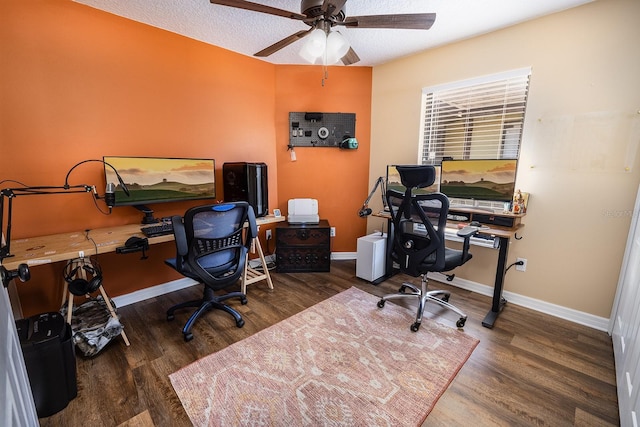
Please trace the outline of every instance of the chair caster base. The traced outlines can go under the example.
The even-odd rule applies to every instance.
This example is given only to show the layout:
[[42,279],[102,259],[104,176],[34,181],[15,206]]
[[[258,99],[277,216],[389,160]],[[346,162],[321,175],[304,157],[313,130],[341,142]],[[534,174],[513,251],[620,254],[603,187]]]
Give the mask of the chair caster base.
[[242,328],[244,326],[245,322],[243,319],[240,319],[236,321],[236,325],[238,328]]
[[167,318],[167,321],[173,321],[175,318],[176,317],[172,314],[168,314],[166,318]]
[[461,317],[456,323],[456,327],[461,328],[463,328],[466,322],[466,317]]
[[412,324],[410,328],[412,332],[417,332],[419,330],[421,323],[416,322]]
[[190,332],[186,333],[184,333],[184,341],[187,342],[191,341],[193,338],[193,334]]
[[379,308],[383,308],[385,304],[385,300],[380,299],[382,300],[378,301],[377,305]]

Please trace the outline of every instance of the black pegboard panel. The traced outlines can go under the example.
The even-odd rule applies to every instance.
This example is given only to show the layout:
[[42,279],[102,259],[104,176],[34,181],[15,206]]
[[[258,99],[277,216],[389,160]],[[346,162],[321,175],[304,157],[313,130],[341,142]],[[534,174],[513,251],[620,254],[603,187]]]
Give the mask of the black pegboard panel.
[[330,113],[308,112],[289,112],[289,129],[290,141],[289,145],[292,147],[339,147],[341,142],[347,138],[355,138],[355,113]]

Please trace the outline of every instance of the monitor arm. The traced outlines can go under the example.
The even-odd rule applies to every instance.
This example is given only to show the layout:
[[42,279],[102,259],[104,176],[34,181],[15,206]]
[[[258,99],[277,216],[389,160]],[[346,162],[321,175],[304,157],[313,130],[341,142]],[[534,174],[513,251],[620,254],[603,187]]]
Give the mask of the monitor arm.
[[153,210],[144,205],[133,205],[133,207],[140,211],[144,213],[144,216],[142,220],[142,224],[152,224],[160,222],[158,219],[153,216],[154,212]]

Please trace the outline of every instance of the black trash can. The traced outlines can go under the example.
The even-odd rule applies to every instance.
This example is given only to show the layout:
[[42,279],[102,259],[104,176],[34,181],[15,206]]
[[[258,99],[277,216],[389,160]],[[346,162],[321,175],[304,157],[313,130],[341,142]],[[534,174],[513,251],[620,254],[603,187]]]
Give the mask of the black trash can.
[[52,312],[37,315],[24,319],[17,320],[16,325],[37,412],[39,418],[48,417],[65,408],[71,400],[77,396],[76,361],[71,329],[60,313]]

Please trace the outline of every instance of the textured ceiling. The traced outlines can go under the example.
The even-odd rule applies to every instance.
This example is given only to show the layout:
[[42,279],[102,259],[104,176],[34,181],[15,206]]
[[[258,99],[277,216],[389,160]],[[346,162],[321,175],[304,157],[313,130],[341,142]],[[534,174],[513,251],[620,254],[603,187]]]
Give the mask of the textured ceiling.
[[[346,7],[346,16],[435,12],[437,16],[434,24],[430,30],[371,29],[339,28],[361,59],[357,66],[372,66],[428,49],[489,32],[542,16],[584,4],[593,0],[352,0],[348,0]],[[250,56],[268,46],[298,31],[310,28],[302,22],[287,18],[211,4],[208,0],[73,0],[80,3],[124,17]],[[304,42],[297,41],[263,60],[277,64],[306,64],[297,54]],[[300,0],[255,0],[253,2],[300,13]]]

